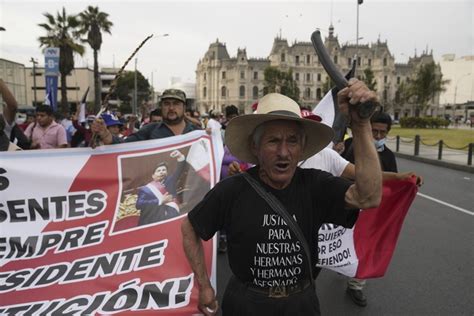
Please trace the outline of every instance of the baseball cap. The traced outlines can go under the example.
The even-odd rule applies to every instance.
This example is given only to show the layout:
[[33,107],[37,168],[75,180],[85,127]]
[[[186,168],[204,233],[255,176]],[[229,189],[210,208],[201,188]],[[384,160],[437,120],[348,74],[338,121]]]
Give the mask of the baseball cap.
[[123,124],[115,115],[107,113],[103,113],[101,116],[101,117],[104,121],[107,127],[112,126],[119,125],[117,126],[122,126]]
[[176,99],[181,101],[184,103],[186,103],[186,95],[184,92],[184,91],[177,89],[167,89],[165,90],[164,90],[160,98],[160,100],[169,99]]

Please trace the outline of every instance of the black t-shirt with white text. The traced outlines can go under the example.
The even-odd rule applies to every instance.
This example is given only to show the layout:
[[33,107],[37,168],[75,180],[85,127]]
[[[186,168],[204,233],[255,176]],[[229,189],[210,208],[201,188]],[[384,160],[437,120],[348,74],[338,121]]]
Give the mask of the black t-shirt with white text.
[[[225,179],[218,183],[187,216],[197,234],[204,240],[209,240],[218,230],[225,229],[227,236],[229,263],[233,273],[240,281],[262,287],[291,285],[301,280],[309,279],[306,257],[303,246],[281,217],[276,214],[241,175],[237,175]],[[246,171],[259,181],[264,188],[276,196],[299,225],[309,244],[310,249],[317,249],[317,240],[315,231],[324,223],[332,223],[346,227],[353,227],[358,215],[358,209],[345,209],[345,194],[351,182],[320,170],[297,168],[291,183],[285,188],[281,190],[274,189],[264,183],[258,178],[258,166]],[[312,263],[317,262],[317,252],[313,251]]]

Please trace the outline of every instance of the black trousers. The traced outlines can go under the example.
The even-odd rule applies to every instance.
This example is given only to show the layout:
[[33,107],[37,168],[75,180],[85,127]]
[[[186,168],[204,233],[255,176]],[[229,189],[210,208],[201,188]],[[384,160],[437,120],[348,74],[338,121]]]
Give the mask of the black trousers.
[[262,316],[266,315],[273,316],[321,316],[319,303],[314,286],[310,286],[301,292],[282,298],[272,298],[249,290],[246,285],[242,283],[233,276],[227,286],[224,295],[222,305],[223,316]]

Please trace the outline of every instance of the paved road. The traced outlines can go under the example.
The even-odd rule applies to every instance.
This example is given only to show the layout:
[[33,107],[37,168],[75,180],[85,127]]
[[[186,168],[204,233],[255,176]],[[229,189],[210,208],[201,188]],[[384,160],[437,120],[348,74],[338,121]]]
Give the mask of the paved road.
[[[317,289],[321,304],[323,315],[474,315],[474,229],[474,178],[472,174],[398,158],[398,162],[400,171],[414,170],[425,177],[425,182],[407,215],[393,259],[385,277],[369,281],[366,291],[368,298],[368,306],[364,308],[354,305],[345,293],[346,278],[330,271],[323,271],[317,281]],[[230,274],[226,254],[218,256],[218,294],[220,299]]]

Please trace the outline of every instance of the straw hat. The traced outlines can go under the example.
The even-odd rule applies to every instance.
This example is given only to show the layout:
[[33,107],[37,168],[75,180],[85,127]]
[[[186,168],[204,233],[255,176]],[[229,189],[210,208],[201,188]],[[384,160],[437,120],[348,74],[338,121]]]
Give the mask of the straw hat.
[[265,122],[276,120],[286,120],[299,122],[304,129],[306,137],[306,143],[303,149],[303,155],[302,160],[309,158],[327,146],[334,136],[333,129],[325,125],[314,120],[302,118],[299,106],[295,101],[283,95],[276,93],[271,93],[264,96],[258,103],[257,111],[253,114],[244,115],[233,118],[229,123],[226,129],[225,138],[225,143],[233,155],[241,160],[254,164],[258,164],[257,157],[253,155],[251,151],[252,135],[256,127]]

